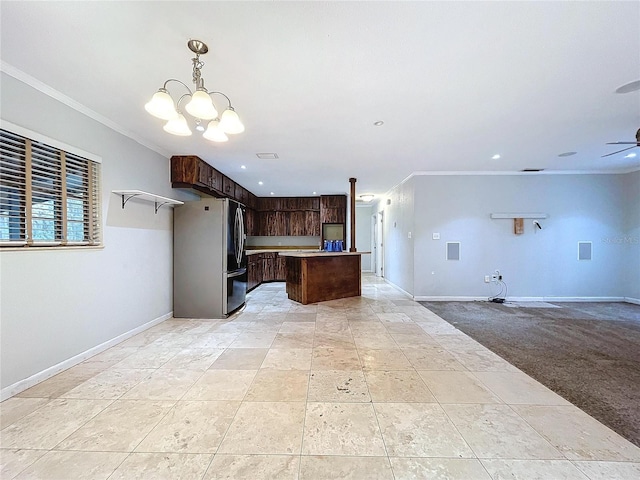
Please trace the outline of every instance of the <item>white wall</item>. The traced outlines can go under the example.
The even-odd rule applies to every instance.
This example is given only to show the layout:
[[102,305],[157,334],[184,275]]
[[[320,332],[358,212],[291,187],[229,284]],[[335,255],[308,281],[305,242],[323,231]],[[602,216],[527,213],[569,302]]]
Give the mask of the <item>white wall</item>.
[[[381,204],[385,211],[386,233],[385,263],[387,279],[418,298],[485,298],[495,293],[491,286],[484,283],[484,277],[498,268],[503,275],[510,297],[537,297],[590,298],[635,296],[638,289],[638,252],[640,245],[619,245],[606,239],[638,235],[638,173],[603,175],[434,175],[414,176],[390,192],[391,205]],[[531,220],[525,220],[525,234],[513,235],[513,220],[491,220],[489,214],[499,212],[542,212],[549,215],[548,219],[540,221],[544,230],[534,230]],[[593,261],[577,261],[577,241],[593,241]],[[446,241],[461,241],[461,261],[448,261],[445,257]],[[432,240],[432,233],[440,233],[440,240]],[[407,238],[412,230],[412,239]]]
[[[413,176],[391,191],[388,196],[381,200],[378,205],[378,211],[384,211],[384,229],[383,233],[384,267],[383,277],[401,289],[410,294],[414,291],[414,241],[416,237],[414,230],[414,214],[415,179]],[[391,204],[386,204],[389,199]]]
[[[360,252],[371,252],[372,249],[371,240],[372,242],[371,231],[372,216],[373,212],[371,205],[362,206],[358,205],[356,207],[356,249]],[[361,270],[367,272],[372,271],[371,254],[366,254],[361,256]]]
[[166,317],[172,309],[172,209],[164,207],[155,215],[153,204],[131,200],[122,211],[119,197],[110,192],[114,189],[139,189],[174,198],[193,199],[192,195],[171,190],[169,160],[21,82],[2,73],[1,119],[102,157],[102,214],[104,249],[91,249],[2,251],[0,255],[1,277],[0,291],[1,303],[1,384],[3,397],[23,389],[31,376],[38,375],[71,358],[147,323]]

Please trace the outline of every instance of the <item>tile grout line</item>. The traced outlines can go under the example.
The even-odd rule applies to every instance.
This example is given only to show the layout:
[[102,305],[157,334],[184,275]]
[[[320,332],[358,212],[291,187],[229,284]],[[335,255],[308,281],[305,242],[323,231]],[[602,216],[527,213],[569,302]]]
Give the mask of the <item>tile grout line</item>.
[[[367,390],[370,399],[371,410],[373,411],[377,426],[380,433],[380,437],[382,441],[385,453],[385,457],[393,478],[395,480],[395,474],[390,458],[388,449],[385,438],[383,433],[375,406],[374,402],[373,397],[370,390],[366,375],[364,371],[364,366],[361,359],[359,350],[356,345],[356,352],[360,366],[360,370],[363,376]],[[350,324],[349,326],[349,330],[352,334]]]

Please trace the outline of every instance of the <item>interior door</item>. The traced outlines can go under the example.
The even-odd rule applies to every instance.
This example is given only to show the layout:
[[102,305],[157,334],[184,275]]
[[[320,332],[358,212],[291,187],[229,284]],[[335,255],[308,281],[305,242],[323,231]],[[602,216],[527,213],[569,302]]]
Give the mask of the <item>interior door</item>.
[[371,218],[371,253],[372,251],[371,259],[371,263],[370,270],[376,274],[378,261],[377,260],[377,217],[374,213]]
[[378,214],[377,230],[376,241],[377,252],[376,259],[376,276],[384,277],[384,243],[383,239],[384,229],[384,211],[380,211]]

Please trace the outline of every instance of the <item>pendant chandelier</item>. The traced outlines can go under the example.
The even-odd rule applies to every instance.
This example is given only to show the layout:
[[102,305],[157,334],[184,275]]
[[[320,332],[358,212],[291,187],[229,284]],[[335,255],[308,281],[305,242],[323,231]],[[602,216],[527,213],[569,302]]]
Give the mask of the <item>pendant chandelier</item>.
[[[191,136],[192,132],[181,109],[181,103],[186,102],[184,108],[189,115],[195,118],[196,130],[204,132],[202,137],[215,142],[224,142],[228,140],[227,134],[236,134],[244,132],[244,127],[234,109],[228,96],[221,92],[213,91],[207,91],[200,71],[204,65],[199,56],[208,53],[208,47],[204,42],[197,40],[190,40],[187,44],[188,48],[196,55],[192,58],[193,68],[192,80],[195,86],[193,93],[183,81],[175,79],[169,79],[165,81],[163,87],[159,89],[145,106],[147,112],[156,117],[167,121],[163,128],[168,133],[180,136]],[[175,82],[185,87],[188,93],[182,94],[176,102],[167,89],[170,82]],[[227,102],[227,106],[220,116],[212,100],[213,95],[223,96]],[[204,124],[208,121],[206,129]]]

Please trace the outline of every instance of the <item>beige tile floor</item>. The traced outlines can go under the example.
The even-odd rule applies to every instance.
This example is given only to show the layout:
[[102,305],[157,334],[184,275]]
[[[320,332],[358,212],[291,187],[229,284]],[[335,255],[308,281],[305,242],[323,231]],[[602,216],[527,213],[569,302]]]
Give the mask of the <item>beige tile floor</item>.
[[249,295],[246,310],[227,320],[170,319],[0,404],[1,432],[1,479],[86,479],[252,479],[328,479],[590,480],[640,479],[640,450],[606,427],[382,281],[365,274],[362,297],[303,306],[288,300],[282,283],[263,285]]

